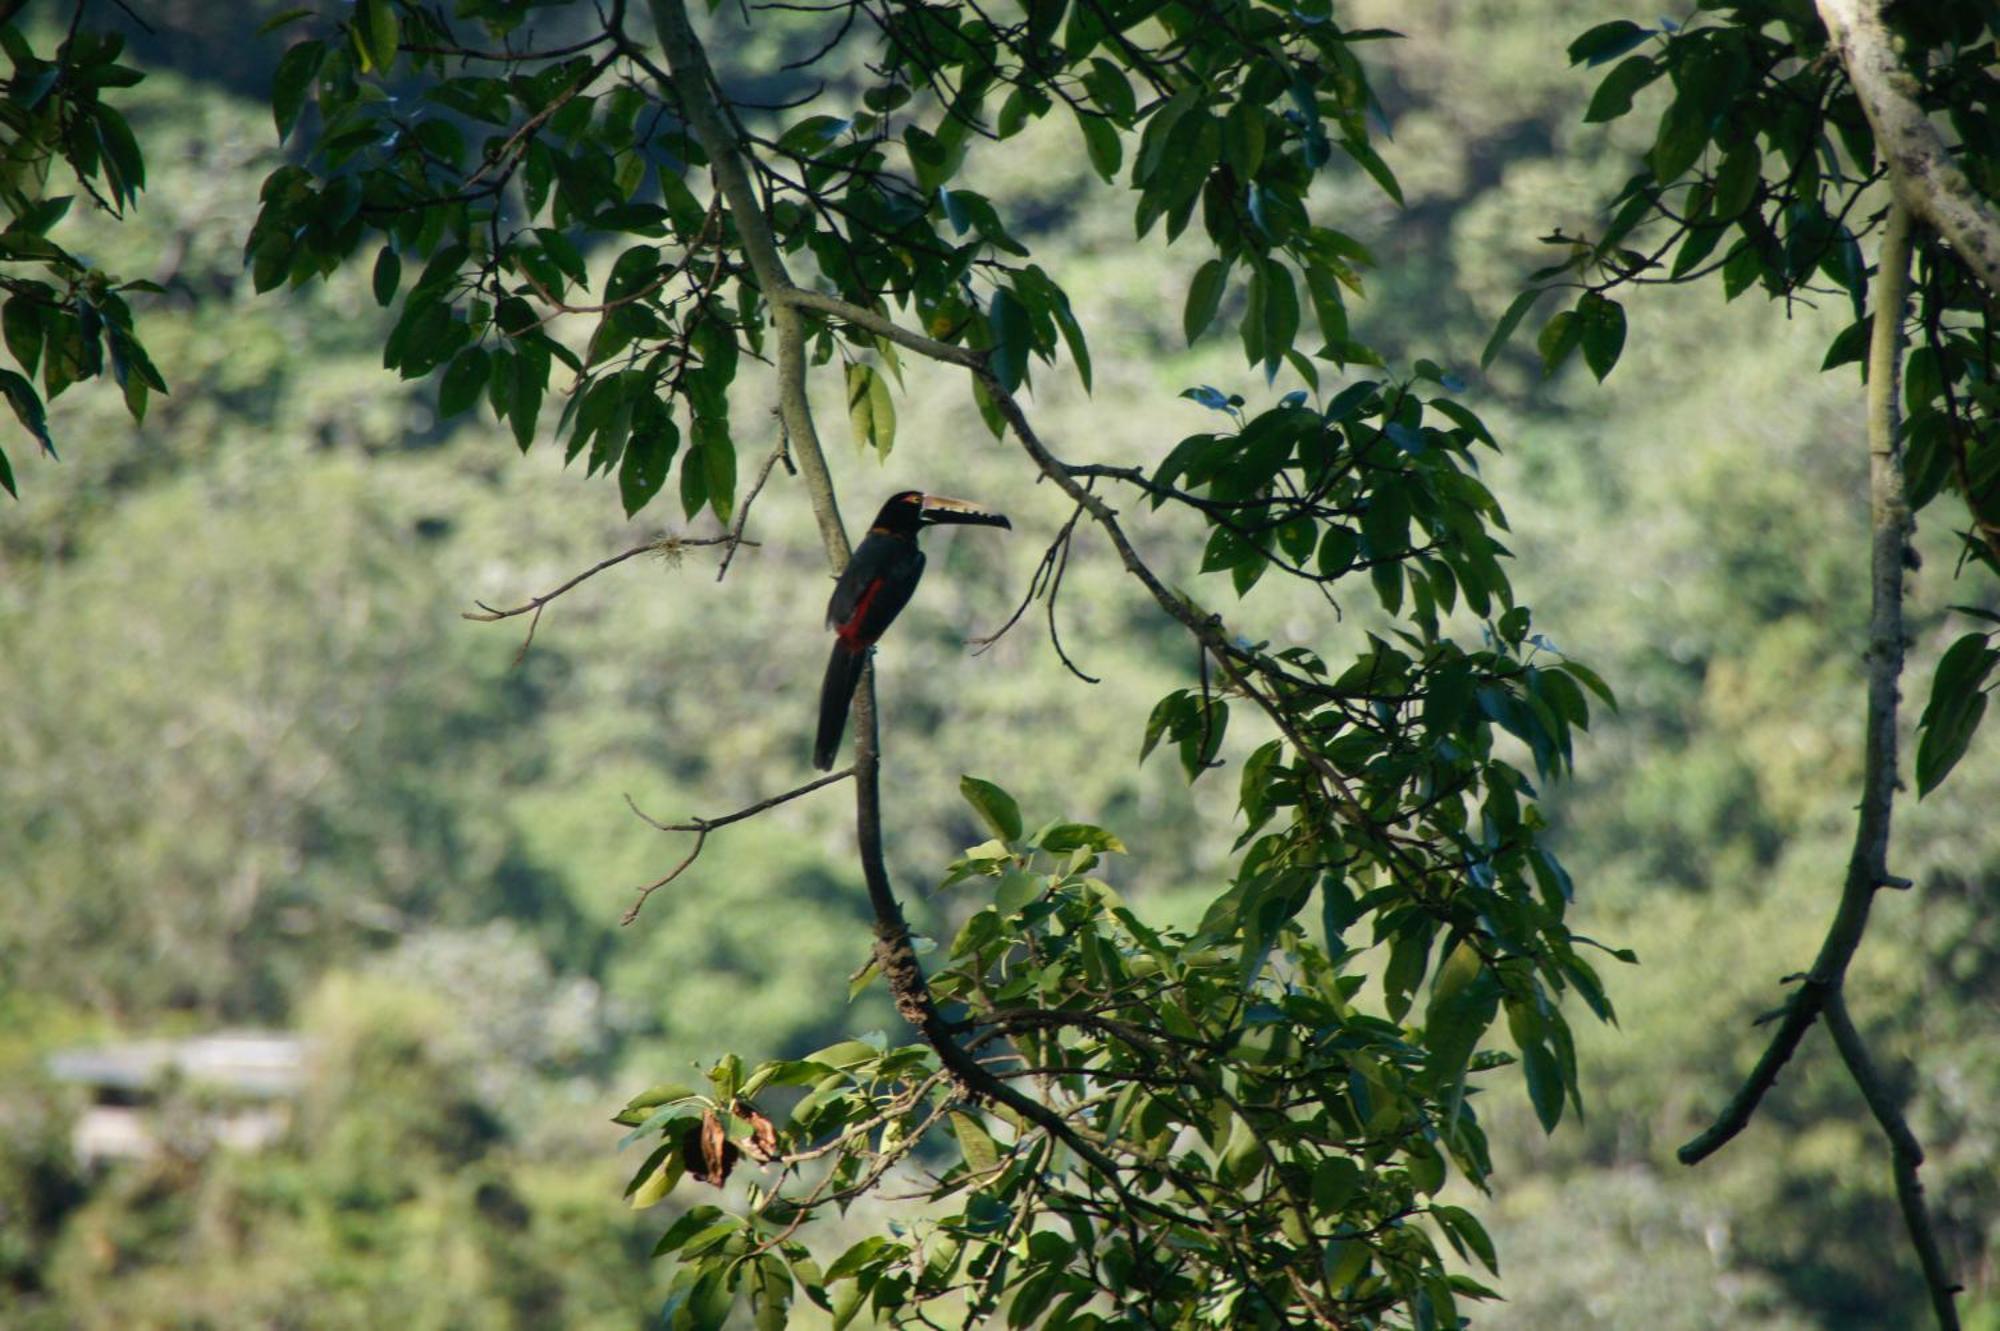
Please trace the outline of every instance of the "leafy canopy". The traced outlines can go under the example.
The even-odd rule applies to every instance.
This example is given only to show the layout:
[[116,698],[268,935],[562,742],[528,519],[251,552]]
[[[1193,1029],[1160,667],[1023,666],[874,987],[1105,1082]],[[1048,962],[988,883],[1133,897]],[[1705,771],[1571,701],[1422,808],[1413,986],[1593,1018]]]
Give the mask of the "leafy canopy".
[[[999,784],[967,777],[965,795],[994,834],[943,875],[964,922],[915,993],[898,976],[899,921],[878,914],[879,959],[921,1042],[856,1041],[752,1068],[725,1057],[702,1089],[663,1085],[635,1098],[620,1117],[651,1150],[630,1185],[637,1206],[724,1181],[744,1156],[764,1167],[738,1206],[688,1208],[657,1246],[678,1261],[669,1326],[718,1326],[743,1301],[773,1327],[803,1298],[845,1323],[864,1308],[897,1324],[1004,1310],[1010,1325],[1456,1325],[1461,1301],[1491,1293],[1442,1255],[1498,1262],[1477,1219],[1437,1197],[1454,1174],[1483,1187],[1490,1168],[1475,1102],[1490,1073],[1514,1067],[1549,1129],[1579,1094],[1565,993],[1610,1016],[1599,980],[1563,924],[1572,886],[1543,840],[1537,786],[1563,775],[1598,679],[1534,634],[1502,568],[1504,520],[1473,459],[1494,438],[1432,362],[1397,375],[1348,326],[1370,252],[1306,206],[1317,180],[1400,195],[1370,136],[1376,109],[1358,49],[1384,33],[1343,29],[1326,3],[837,4],[808,19],[755,10],[748,21],[808,43],[780,112],[732,96],[697,48],[663,56],[621,3],[607,9],[463,0],[453,10],[366,0],[296,27],[272,88],[275,126],[297,157],[268,177],[246,255],[260,290],[366,263],[393,323],[383,361],[408,379],[435,374],[443,413],[490,409],[525,450],[550,433],[569,459],[616,478],[627,513],[643,511],[676,473],[682,515],[745,516],[729,390],[797,330],[817,367],[841,361],[852,428],[877,450],[893,446],[898,357],[911,351],[966,366],[976,408],[1076,505],[1044,564],[1058,571],[1081,517],[1105,531],[1144,591],[1199,644],[1200,676],[1158,702],[1138,748],[1174,750],[1189,776],[1244,816],[1233,878],[1192,931],[1152,927],[1097,872],[1125,848],[1110,829],[1057,819],[1033,830]],[[1213,387],[1190,391],[1218,420],[1144,467],[1059,461],[1036,439],[1017,395],[1041,362],[1093,374],[1085,328],[1002,201],[977,189],[980,144],[1063,124],[1107,188],[1129,192],[1138,242],[1194,236],[1206,254],[1186,296],[1187,338],[1233,323],[1250,367],[1303,383],[1263,411]],[[1281,584],[1324,596],[1327,643],[1280,650],[1233,634],[1196,593],[1174,589],[1130,548],[1097,487],[1124,488],[1181,524],[1238,598]],[[832,1255],[812,1221],[890,1182],[922,1192],[910,1222]],[[1337,631],[1337,588],[1372,598],[1378,632]],[[1233,713],[1256,718],[1233,789],[1219,780]],[[726,50],[735,16],[715,13],[708,45]],[[662,33],[687,26],[677,0],[659,0]]]

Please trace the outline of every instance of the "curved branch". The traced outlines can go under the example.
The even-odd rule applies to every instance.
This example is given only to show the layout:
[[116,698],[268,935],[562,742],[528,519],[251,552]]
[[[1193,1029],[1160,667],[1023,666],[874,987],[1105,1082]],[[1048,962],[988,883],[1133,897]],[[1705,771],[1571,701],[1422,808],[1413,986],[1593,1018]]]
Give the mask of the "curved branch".
[[757,542],[743,540],[740,526],[736,531],[720,537],[704,538],[685,538],[668,535],[646,542],[603,560],[569,579],[557,587],[518,606],[503,609],[475,600],[478,612],[461,612],[462,618],[479,622],[495,622],[502,619],[532,613],[529,630],[515,658],[515,664],[519,663],[531,646],[542,612],[546,605],[590,578],[636,556],[651,552],[671,556],[682,548],[720,544],[730,547],[723,564],[725,570],[737,546],[745,544],[756,546]]
[[1917,82],[1897,56],[1883,14],[1883,0],[1817,0],[1817,7],[1874,133],[1878,149],[1890,164],[1892,185],[1901,204],[1944,236],[1991,291],[2000,292],[2000,212],[1976,190],[1951,157],[1950,150],[1919,104]]
[[[703,146],[755,274],[770,304],[777,341],[780,410],[785,429],[795,448],[833,571],[842,569],[851,553],[806,397],[803,309],[808,297],[792,284],[750,179],[740,137],[726,120],[718,87],[681,0],[649,0],[673,86],[662,91],[680,96],[690,126]],[[901,1013],[920,1032],[955,1079],[972,1094],[997,1100],[1068,1147],[1132,1203],[1142,1202],[1128,1191],[1114,1161],[1085,1140],[1059,1115],[1002,1083],[960,1048],[935,1007],[882,861],[878,756],[872,664],[865,666],[853,707],[858,848],[874,915],[878,961]]]
[[1870,456],[1872,609],[1869,630],[1867,712],[1862,791],[1856,835],[1837,910],[1812,967],[1785,1006],[1781,1024],[1745,1082],[1711,1126],[1676,1152],[1682,1164],[1697,1164],[1741,1132],[1810,1027],[1838,989],[1866,928],[1875,891],[1894,882],[1887,865],[1891,818],[1897,785],[1896,746],[1898,683],[1904,660],[1902,585],[1911,520],[1905,495],[1898,412],[1903,320],[1909,293],[1911,211],[1899,200],[1891,206],[1874,285],[1867,405]]

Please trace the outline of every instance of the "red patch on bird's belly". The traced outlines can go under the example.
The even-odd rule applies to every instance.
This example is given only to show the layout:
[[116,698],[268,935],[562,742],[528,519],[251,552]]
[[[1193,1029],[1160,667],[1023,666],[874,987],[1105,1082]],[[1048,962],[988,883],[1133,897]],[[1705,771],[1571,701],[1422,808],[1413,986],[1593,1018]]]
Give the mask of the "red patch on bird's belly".
[[857,600],[853,611],[847,620],[836,627],[836,636],[850,648],[857,649],[873,644],[874,637],[862,637],[862,628],[871,604],[882,585],[882,580],[878,578],[873,580],[866,586]]

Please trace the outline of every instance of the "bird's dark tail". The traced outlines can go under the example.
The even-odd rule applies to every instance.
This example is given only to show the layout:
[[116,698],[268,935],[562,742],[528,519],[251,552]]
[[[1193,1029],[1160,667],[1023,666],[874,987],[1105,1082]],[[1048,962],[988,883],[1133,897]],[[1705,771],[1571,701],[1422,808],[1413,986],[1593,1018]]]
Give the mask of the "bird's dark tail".
[[820,770],[830,770],[834,763],[845,728],[852,698],[867,660],[867,647],[850,647],[846,642],[836,640],[826,668],[820,700],[819,720],[814,755],[814,766]]

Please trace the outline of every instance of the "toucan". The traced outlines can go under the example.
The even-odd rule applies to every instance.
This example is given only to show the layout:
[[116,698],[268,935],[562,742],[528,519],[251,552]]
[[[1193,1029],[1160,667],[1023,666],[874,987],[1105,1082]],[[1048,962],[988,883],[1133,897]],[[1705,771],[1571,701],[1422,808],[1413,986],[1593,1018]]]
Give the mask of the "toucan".
[[918,544],[919,531],[925,526],[943,524],[978,524],[1012,529],[1007,517],[965,501],[906,490],[888,498],[836,583],[828,607],[827,622],[837,635],[822,684],[814,763],[819,770],[830,770],[841,741],[852,698],[871,648],[909,601],[922,574],[926,559]]

